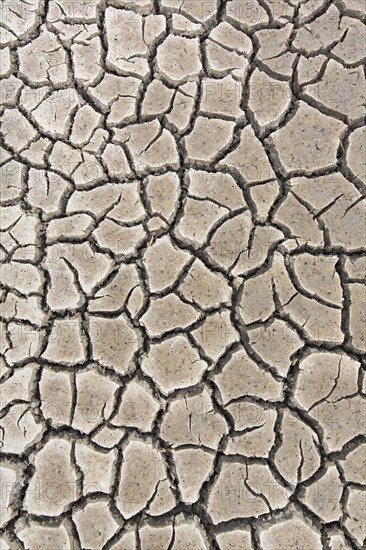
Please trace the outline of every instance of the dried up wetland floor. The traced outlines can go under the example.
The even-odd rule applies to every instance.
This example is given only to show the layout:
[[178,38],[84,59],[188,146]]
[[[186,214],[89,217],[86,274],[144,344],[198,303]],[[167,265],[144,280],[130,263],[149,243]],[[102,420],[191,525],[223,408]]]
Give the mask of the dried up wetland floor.
[[2,0],[0,4],[2,125],[0,235],[0,354],[1,550],[362,550],[366,542],[366,406],[365,71],[365,0]]

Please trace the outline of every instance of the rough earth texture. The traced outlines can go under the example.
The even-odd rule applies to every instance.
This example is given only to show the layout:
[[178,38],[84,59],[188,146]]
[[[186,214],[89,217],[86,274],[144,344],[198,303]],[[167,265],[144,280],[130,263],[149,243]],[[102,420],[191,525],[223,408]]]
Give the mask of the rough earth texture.
[[0,343],[1,550],[340,550],[366,547],[365,210],[365,0],[1,0],[1,167],[0,252],[1,256]]

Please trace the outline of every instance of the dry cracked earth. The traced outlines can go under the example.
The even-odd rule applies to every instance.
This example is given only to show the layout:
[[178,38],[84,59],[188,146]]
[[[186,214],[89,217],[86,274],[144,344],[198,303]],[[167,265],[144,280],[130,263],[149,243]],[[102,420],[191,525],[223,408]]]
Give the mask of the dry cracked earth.
[[1,458],[1,550],[336,550],[365,548],[366,533],[365,190],[365,0],[6,0],[1,2],[1,222],[1,368],[0,443]]

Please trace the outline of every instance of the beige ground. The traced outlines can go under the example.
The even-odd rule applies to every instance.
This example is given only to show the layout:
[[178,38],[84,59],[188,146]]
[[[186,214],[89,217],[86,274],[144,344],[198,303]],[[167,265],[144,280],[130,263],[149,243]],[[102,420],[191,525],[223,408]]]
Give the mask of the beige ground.
[[336,550],[364,548],[366,543],[365,182],[365,51],[364,0],[6,0],[1,2],[1,117],[4,140],[1,150],[0,252],[1,256],[0,363],[1,550]]

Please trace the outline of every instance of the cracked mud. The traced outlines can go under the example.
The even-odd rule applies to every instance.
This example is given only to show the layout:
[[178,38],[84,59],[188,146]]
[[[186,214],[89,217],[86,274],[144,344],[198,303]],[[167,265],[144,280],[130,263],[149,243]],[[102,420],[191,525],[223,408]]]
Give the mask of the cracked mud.
[[365,0],[1,0],[1,161],[0,252],[1,256],[0,343],[1,550],[360,550],[366,545],[366,403],[365,84]]

